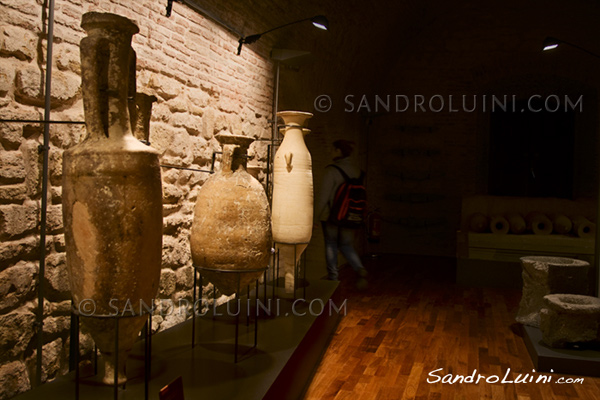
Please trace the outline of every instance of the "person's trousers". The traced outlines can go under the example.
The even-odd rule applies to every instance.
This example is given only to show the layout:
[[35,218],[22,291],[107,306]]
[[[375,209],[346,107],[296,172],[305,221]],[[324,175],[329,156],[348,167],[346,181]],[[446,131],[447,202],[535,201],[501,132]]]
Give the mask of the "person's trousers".
[[338,250],[342,253],[354,271],[358,272],[364,268],[360,259],[354,247],[354,242],[355,230],[341,227],[325,221],[321,222],[324,235],[326,254],[326,258],[328,274],[328,279],[333,280],[338,280]]

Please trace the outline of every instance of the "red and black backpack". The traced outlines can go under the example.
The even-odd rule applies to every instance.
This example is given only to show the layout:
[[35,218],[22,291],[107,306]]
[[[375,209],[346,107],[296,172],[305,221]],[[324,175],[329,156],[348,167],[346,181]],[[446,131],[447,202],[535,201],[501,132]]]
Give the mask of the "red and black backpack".
[[363,182],[364,178],[364,171],[362,171],[359,178],[351,178],[338,166],[331,164],[331,166],[336,168],[343,176],[344,182],[340,184],[336,191],[333,202],[331,207],[328,221],[336,225],[343,227],[356,229],[361,227],[366,219],[367,209],[367,193]]

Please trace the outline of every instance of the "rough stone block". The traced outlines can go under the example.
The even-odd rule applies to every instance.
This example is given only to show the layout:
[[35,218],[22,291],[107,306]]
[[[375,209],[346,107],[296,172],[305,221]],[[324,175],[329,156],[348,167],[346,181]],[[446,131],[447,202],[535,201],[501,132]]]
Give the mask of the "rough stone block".
[[[5,150],[18,150],[22,143],[27,139],[31,137],[35,139],[42,135],[43,129],[41,124],[28,124],[6,123],[0,123],[0,142]],[[1,115],[3,119],[25,120],[23,119],[37,120],[42,119],[42,114],[37,110],[29,108],[19,108],[13,109],[3,108]]]
[[67,300],[71,298],[70,283],[66,263],[66,253],[54,253],[47,256],[46,263],[46,270],[45,277],[47,284],[48,282],[46,297],[49,300],[54,302]]
[[5,96],[8,92],[12,90],[14,84],[15,74],[15,70],[13,66],[8,63],[2,63],[0,66],[0,96]]
[[202,119],[196,115],[192,115],[188,114],[186,122],[184,126],[186,130],[190,135],[195,136],[201,135],[203,128]]
[[20,361],[12,361],[0,366],[0,398],[7,399],[11,398],[19,394],[31,389],[30,381],[28,371],[24,362]]
[[156,315],[152,317],[152,334],[153,334],[159,331],[160,326],[164,320],[162,316],[160,315]]
[[195,269],[191,266],[185,266],[176,270],[177,285],[179,288],[188,289],[192,288],[193,284],[193,280]]
[[[52,342],[44,345],[42,351],[42,380],[45,381],[54,377],[62,370],[64,372],[68,370],[65,358],[65,351],[62,338],[58,338]],[[68,324],[65,331],[68,331]]]
[[229,122],[227,116],[227,114],[221,113],[220,113],[216,115],[216,116],[213,129],[214,129],[213,133],[216,134],[220,132],[229,128]]
[[541,319],[540,328],[542,332],[542,340],[551,347],[560,348],[573,344],[581,346],[594,342],[600,341],[600,298],[582,295],[564,294],[552,294],[544,296],[545,307],[541,311]]
[[193,161],[192,146],[193,145],[192,138],[184,131],[177,131],[173,136],[173,140],[170,146],[165,153],[166,155],[179,158],[184,165],[188,165]]
[[79,95],[81,83],[81,79],[80,76],[69,72],[53,71],[52,77],[51,98],[53,108],[66,104],[74,100],[75,97]]
[[191,254],[189,242],[189,237],[181,238],[175,238],[171,236],[163,236],[163,258],[162,262],[163,268],[166,268],[174,270],[184,265],[189,265],[191,262]]
[[[20,124],[6,123],[0,123],[0,143],[5,150],[17,150],[23,141],[23,128]],[[3,115],[4,118],[9,118],[11,117],[6,117]]]
[[211,107],[205,110],[202,120],[202,137],[207,140],[210,140],[213,136],[215,132],[215,127],[216,117],[215,112]]
[[167,104],[171,113],[184,113],[188,112],[188,104],[184,96],[180,95],[168,101]]
[[27,189],[27,194],[31,199],[41,194],[42,169],[43,155],[38,150],[38,143],[34,140],[27,140],[20,148],[23,154],[23,158],[25,163],[26,177],[25,182]]
[[0,184],[11,184],[24,182],[26,177],[25,161],[22,152],[18,151],[0,151]]
[[593,294],[592,267],[588,264],[574,269],[572,265],[554,264],[550,263],[548,266],[548,279],[549,293],[563,293],[589,295]]
[[177,204],[184,195],[183,189],[175,185],[164,184],[163,187],[163,203],[170,204]]
[[55,234],[59,233],[63,231],[63,226],[62,205],[49,205],[47,208],[47,233],[51,234]]
[[160,297],[164,298],[168,298],[175,292],[176,288],[176,275],[174,271],[170,269],[161,269],[161,275],[159,289],[159,293]]
[[235,134],[238,134],[246,136],[251,136],[247,133],[243,131],[242,125],[242,121],[241,117],[237,114],[231,114],[227,116],[228,122],[228,126],[229,130]]
[[[36,66],[30,65],[17,71],[16,76],[16,89],[15,96],[21,103],[29,105],[39,106],[43,105],[44,99],[44,87],[42,75],[46,74]],[[51,103],[52,107],[56,107],[67,104],[74,100],[75,96],[78,95],[81,82],[81,78],[75,74],[59,71],[53,71],[52,77],[51,96]]]
[[48,314],[46,315],[53,316],[69,316],[70,318],[72,308],[71,305],[71,299],[59,302],[52,302],[48,304]]
[[[53,378],[60,372],[64,373],[68,370],[67,355],[67,351],[63,345],[63,340],[59,338],[45,344],[42,349],[42,374],[41,378],[43,382]],[[37,363],[37,358],[35,353],[26,360],[29,371],[35,371]]]
[[20,261],[16,264],[0,272],[0,312],[5,312],[16,307],[23,302],[35,297],[35,289],[36,285],[35,278],[37,274],[37,266],[32,262]]
[[50,338],[57,338],[70,330],[70,316],[59,316],[57,317],[46,317],[44,320],[44,324],[43,329],[46,341]]
[[[0,242],[0,270],[7,268],[11,263],[20,260],[34,260],[38,257],[39,243],[39,236],[30,236],[25,238],[13,241],[4,241]],[[50,246],[47,246],[48,251]]]
[[29,65],[18,70],[16,74],[16,81],[15,94],[19,101],[25,104],[39,106],[43,104],[43,94],[42,71],[37,66]]
[[19,203],[25,200],[27,191],[25,184],[18,184],[14,185],[4,185],[0,186],[0,203]]
[[[66,124],[64,125],[56,125],[51,127],[50,136],[51,144],[59,148],[66,149],[82,141],[87,135],[84,124]],[[78,113],[71,112],[63,117],[55,117],[58,119],[74,121],[83,121],[84,117]]]
[[176,236],[178,232],[182,229],[189,229],[191,226],[191,218],[188,217],[179,213],[173,214],[164,218],[164,223],[163,234],[168,235]]
[[55,44],[54,51],[56,62],[57,67],[61,70],[67,70],[77,74],[81,73],[80,57],[79,52],[79,48],[70,44],[66,43]]
[[[559,271],[564,272],[564,268],[570,268],[574,270],[582,267],[586,272],[589,267],[589,263],[585,261],[560,257],[528,256],[530,257],[521,257],[523,285],[522,296],[516,318],[517,322],[536,327],[540,327],[540,311],[544,305],[544,296],[555,293],[569,293],[564,290],[570,290],[576,294],[586,294],[588,290],[588,286],[576,288],[571,282],[565,281],[563,287],[556,279],[549,276],[550,271],[554,272]],[[560,268],[549,267],[550,263],[551,264]],[[576,272],[572,272],[576,276],[580,274]],[[554,283],[551,290],[550,282]]]
[[35,33],[19,27],[13,26],[5,26],[1,28],[0,45],[0,54],[7,56],[12,56],[21,60],[25,60],[29,61],[34,59],[36,55],[37,38]]
[[62,201],[62,187],[60,186],[53,186],[49,188],[49,199],[50,203],[56,205],[60,205]]
[[0,237],[5,238],[13,238],[28,232],[34,231],[38,222],[38,206],[36,202],[31,201],[27,201],[21,205],[13,204],[0,206]]
[[181,83],[174,79],[166,77],[162,75],[153,75],[148,81],[148,87],[156,91],[157,95],[161,97],[166,100],[172,99],[179,95],[182,89]]
[[4,327],[0,331],[0,363],[19,357],[29,345],[34,335],[34,330],[31,328],[35,321],[36,317],[33,313],[17,311],[0,316],[0,326]]
[[66,247],[64,235],[65,234],[55,235],[53,241],[55,250],[59,252],[64,252],[66,251]]
[[[193,88],[188,88],[186,95],[189,100],[191,104],[197,108],[197,110],[202,110],[208,106],[210,102],[210,95],[205,91],[201,89]],[[189,110],[192,110],[191,106]],[[202,115],[200,112],[198,115]],[[198,112],[200,111],[195,111]]]

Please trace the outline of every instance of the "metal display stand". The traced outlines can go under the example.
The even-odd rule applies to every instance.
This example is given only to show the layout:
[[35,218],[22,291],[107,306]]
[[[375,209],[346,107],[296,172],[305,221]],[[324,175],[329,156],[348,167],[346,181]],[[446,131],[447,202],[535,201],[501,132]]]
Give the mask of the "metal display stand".
[[[89,318],[108,319],[114,319],[115,323],[115,340],[114,355],[115,359],[114,364],[114,387],[113,394],[114,400],[118,400],[118,390],[119,386],[118,379],[118,367],[119,359],[118,355],[119,345],[119,320],[125,318],[137,317],[147,315],[147,321],[145,327],[143,328],[144,342],[144,399],[148,400],[149,392],[149,379],[151,368],[151,334],[152,314],[147,311],[140,314],[127,313],[120,314],[96,315],[80,315],[80,312],[72,304],[71,311],[71,338],[70,359],[75,361],[70,363],[70,370],[75,369],[75,379],[76,383],[75,390],[75,399],[79,400],[79,385],[80,381],[79,354],[79,320],[80,316]],[[94,375],[97,375],[97,348],[95,345],[94,352]],[[122,385],[125,390],[126,383]]]
[[[294,283],[293,300],[297,300],[296,293],[299,288],[300,268],[300,264],[303,264],[302,273],[303,285],[302,287],[303,291],[302,295],[302,299],[306,299],[306,284],[305,286],[306,278],[306,251],[302,254],[301,259],[298,263],[295,262],[297,255],[297,250],[296,245],[307,245],[311,242],[300,242],[294,243],[278,242],[274,242],[276,249],[278,244],[283,245],[294,245]],[[274,285],[278,286],[279,274],[279,249],[277,249],[276,256],[276,262],[274,265],[274,270],[276,270],[276,277],[274,281]]]
[[[199,285],[195,272],[194,272],[193,295],[193,302],[192,333],[192,348],[195,344],[195,328],[196,312],[195,307],[197,299],[196,291],[199,286],[200,294],[200,298],[202,298],[202,271],[206,271],[215,273],[232,274],[237,274],[237,289],[234,295],[234,300],[237,305],[238,309],[235,316],[235,338],[234,359],[234,363],[238,363],[239,331],[239,317],[240,313],[239,294],[241,290],[241,275],[247,273],[260,272],[264,271],[266,275],[267,267],[255,269],[239,270],[227,270],[214,268],[202,267],[194,265],[194,268],[200,272]],[[258,313],[257,308],[255,305],[254,326],[254,343],[252,347],[242,355],[244,355],[256,348],[258,339]],[[255,300],[258,301],[258,278],[255,284]],[[247,289],[247,298],[250,302],[250,290],[248,284]],[[246,325],[249,326],[250,314],[248,311]]]

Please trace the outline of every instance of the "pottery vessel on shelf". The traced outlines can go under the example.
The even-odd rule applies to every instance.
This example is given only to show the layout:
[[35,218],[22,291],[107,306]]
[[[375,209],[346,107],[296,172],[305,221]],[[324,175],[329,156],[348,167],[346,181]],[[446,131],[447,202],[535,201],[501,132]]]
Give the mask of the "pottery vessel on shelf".
[[[88,34],[80,43],[81,55],[82,87],[87,136],[83,142],[65,151],[63,155],[63,212],[68,270],[74,309],[81,317],[82,330],[89,332],[102,354],[105,366],[104,383],[114,384],[114,373],[117,368],[119,384],[126,381],[125,368],[127,356],[147,318],[146,314],[151,307],[159,285],[162,245],[162,192],[159,160],[157,151],[142,143],[133,136],[127,100],[135,95],[135,54],[131,46],[132,35],[138,32],[138,27],[133,21],[117,15],[91,12],[83,15],[81,26]],[[115,321],[118,316],[118,365],[115,365]]]
[[246,151],[254,139],[238,135],[216,135],[223,147],[222,168],[208,179],[199,191],[195,207],[190,239],[191,251],[194,264],[204,278],[211,282],[224,294],[230,294],[255,282],[263,273],[269,263],[271,251],[272,239],[270,211],[267,197],[263,186],[246,171],[247,159]]
[[284,127],[281,131],[285,137],[275,155],[273,171],[273,190],[272,209],[273,239],[279,251],[280,269],[284,272],[286,292],[292,292],[295,286],[294,275],[294,267],[299,261],[311,238],[313,222],[313,187],[312,164],[311,156],[304,140],[304,135],[308,133],[309,129],[303,129],[304,124],[312,115],[311,113],[294,111],[284,111],[277,114],[284,121]]

